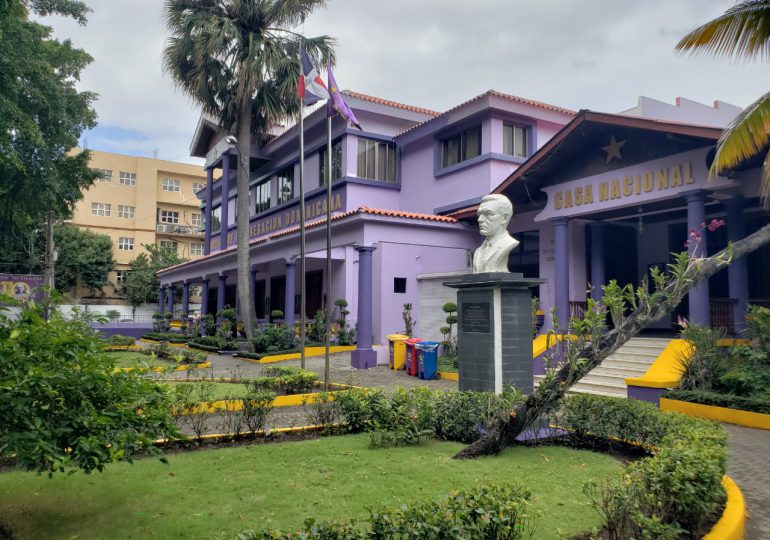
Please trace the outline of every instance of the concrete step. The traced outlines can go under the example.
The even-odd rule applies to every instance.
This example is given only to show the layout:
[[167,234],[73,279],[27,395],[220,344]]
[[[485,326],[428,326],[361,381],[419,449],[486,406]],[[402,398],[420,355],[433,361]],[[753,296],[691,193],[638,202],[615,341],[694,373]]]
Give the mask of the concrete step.
[[631,353],[640,354],[653,354],[656,356],[660,354],[666,347],[654,346],[645,346],[631,345],[627,344],[622,347],[617,352]]
[[636,367],[617,367],[607,366],[603,364],[590,372],[590,375],[596,375],[616,377],[624,378],[631,377],[637,377],[642,375],[646,372],[648,368],[644,366]]
[[626,351],[624,347],[607,357],[609,358],[623,360],[640,361],[652,363],[660,354],[661,351],[656,351],[644,352],[642,353]]
[[618,374],[603,374],[592,371],[581,380],[578,384],[586,382],[593,384],[606,384],[615,386],[616,385],[626,388],[625,382],[624,382],[627,377],[636,375],[628,373]]
[[614,358],[609,358],[602,361],[601,367],[620,369],[624,369],[628,368],[633,369],[647,369],[655,360],[644,361],[616,359]]
[[587,381],[583,379],[572,387],[569,391],[571,393],[582,393],[611,396],[622,398],[627,398],[627,392],[625,384],[596,383]]

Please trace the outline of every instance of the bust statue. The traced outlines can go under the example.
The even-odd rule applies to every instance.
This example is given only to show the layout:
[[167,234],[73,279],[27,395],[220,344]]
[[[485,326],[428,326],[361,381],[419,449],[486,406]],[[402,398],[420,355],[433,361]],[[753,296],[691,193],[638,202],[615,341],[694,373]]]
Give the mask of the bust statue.
[[473,261],[473,273],[498,272],[508,272],[508,258],[510,251],[520,243],[507,232],[507,227],[513,214],[513,208],[509,199],[503,195],[493,194],[482,197],[477,213],[480,233],[486,237],[481,246],[474,252]]

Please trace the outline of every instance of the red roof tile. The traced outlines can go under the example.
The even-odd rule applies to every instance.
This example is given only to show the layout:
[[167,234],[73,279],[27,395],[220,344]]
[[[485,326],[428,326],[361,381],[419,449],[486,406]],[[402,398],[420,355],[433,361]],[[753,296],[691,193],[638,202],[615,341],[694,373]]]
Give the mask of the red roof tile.
[[[490,96],[496,97],[513,102],[536,107],[551,111],[568,115],[576,115],[575,111],[537,101],[503,93],[495,90],[489,90],[449,109],[436,117],[442,116],[459,109],[482,98]],[[433,118],[411,127],[396,135],[398,137],[434,120]]]
[[415,112],[432,116],[437,116],[441,114],[441,112],[435,111],[429,109],[417,107],[396,102],[361,93],[348,90],[343,90],[343,94],[360,100],[383,105],[404,110]]

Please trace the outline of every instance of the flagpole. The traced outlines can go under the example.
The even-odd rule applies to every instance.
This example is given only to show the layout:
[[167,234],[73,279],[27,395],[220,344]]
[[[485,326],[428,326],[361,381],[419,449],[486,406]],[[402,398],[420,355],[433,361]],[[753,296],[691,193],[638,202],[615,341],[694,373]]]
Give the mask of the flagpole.
[[[300,108],[299,125],[300,137],[299,142],[300,164],[299,193],[300,201],[300,278],[301,282],[300,287],[300,359],[301,369],[305,368],[306,319],[305,298],[306,293],[305,272],[305,218],[304,161],[304,97],[300,97]],[[291,298],[292,305],[286,308],[294,310],[293,300],[295,299]]]
[[329,391],[330,365],[330,351],[332,304],[331,252],[332,251],[331,232],[332,187],[332,166],[333,162],[332,153],[332,117],[327,112],[327,156],[326,165],[327,199],[326,228],[326,241],[327,245],[326,256],[326,287],[327,291],[326,314],[326,330],[324,374],[325,390]]

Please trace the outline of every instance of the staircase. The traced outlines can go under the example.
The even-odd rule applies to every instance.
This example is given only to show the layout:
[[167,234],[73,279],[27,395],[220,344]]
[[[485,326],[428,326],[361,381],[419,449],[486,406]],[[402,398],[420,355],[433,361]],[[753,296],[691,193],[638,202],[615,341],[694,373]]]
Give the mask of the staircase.
[[[638,377],[643,375],[668,344],[670,340],[663,338],[643,338],[637,337],[630,340],[617,351],[606,359],[597,367],[571,388],[569,393],[583,393],[625,398],[627,397],[627,389],[624,379],[631,377]],[[539,384],[544,376],[535,376],[535,385]]]

